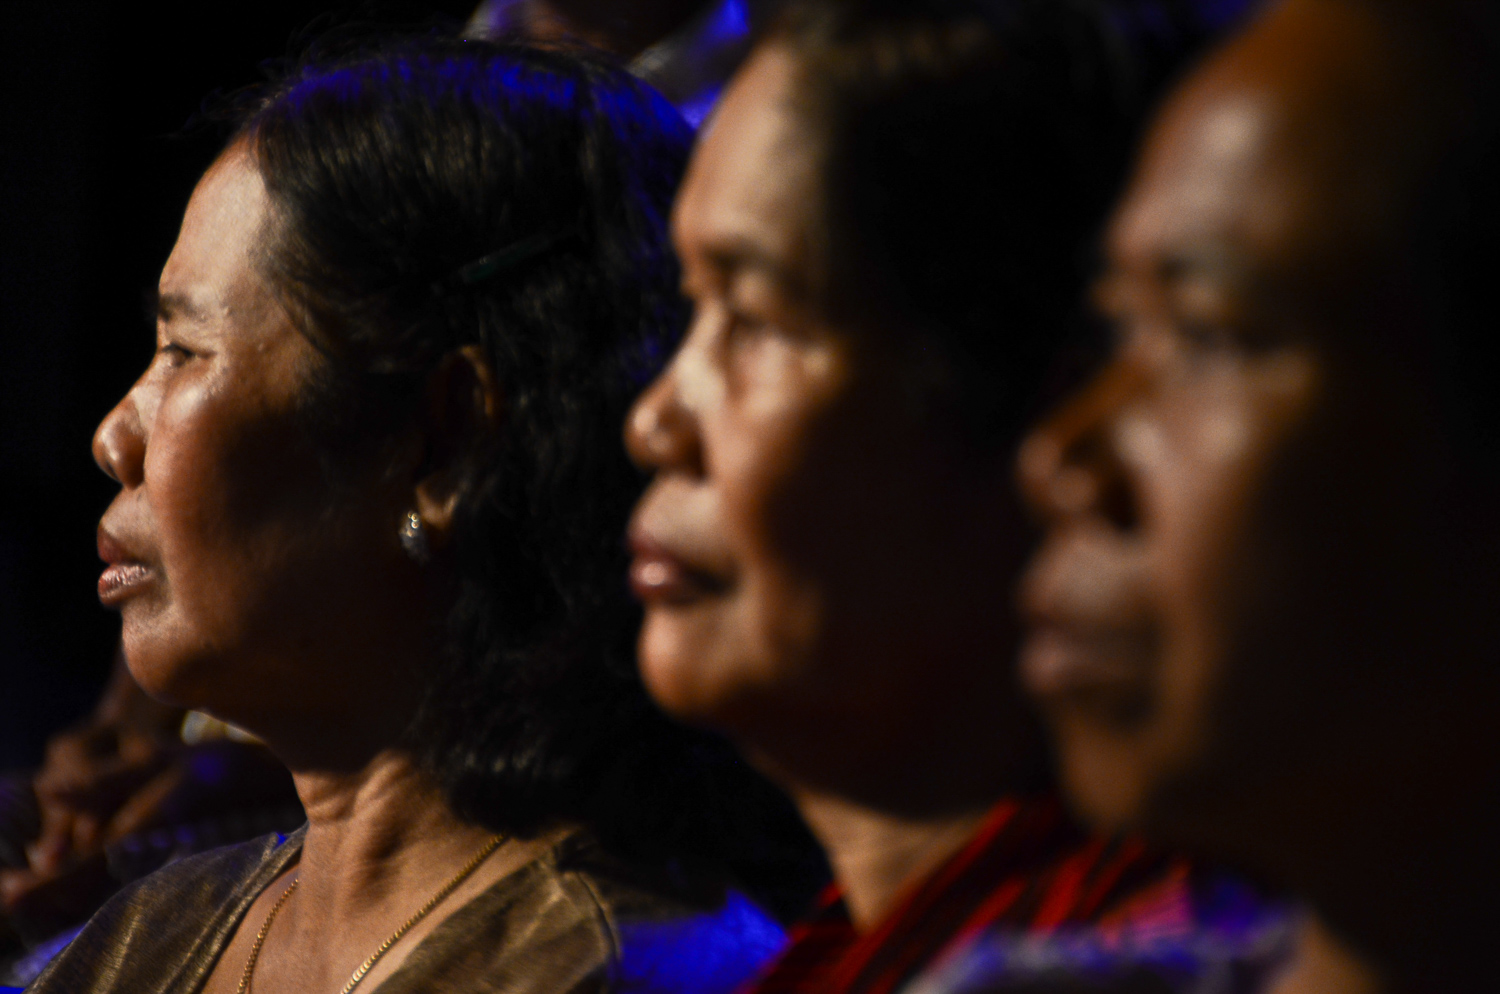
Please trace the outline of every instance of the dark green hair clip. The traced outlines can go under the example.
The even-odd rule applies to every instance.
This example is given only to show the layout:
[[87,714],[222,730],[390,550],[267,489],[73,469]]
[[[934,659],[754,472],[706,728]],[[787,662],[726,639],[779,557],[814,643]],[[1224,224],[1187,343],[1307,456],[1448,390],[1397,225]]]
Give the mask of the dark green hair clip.
[[433,285],[434,292],[442,292],[453,287],[470,287],[487,281],[501,273],[514,268],[541,255],[577,233],[577,229],[571,225],[561,229],[524,238],[478,258],[459,267],[448,277]]

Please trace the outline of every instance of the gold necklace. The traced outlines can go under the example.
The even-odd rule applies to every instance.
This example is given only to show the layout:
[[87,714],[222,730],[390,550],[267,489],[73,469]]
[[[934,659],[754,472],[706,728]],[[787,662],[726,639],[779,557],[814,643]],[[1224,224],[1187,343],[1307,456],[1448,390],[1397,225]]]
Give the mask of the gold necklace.
[[[450,880],[388,938],[354,972],[339,994],[351,994],[372,968],[402,936],[423,919],[466,880],[506,839],[506,835],[496,835]],[[256,936],[236,994],[249,994],[254,970],[264,941],[273,921],[300,881],[300,873],[274,903]]]

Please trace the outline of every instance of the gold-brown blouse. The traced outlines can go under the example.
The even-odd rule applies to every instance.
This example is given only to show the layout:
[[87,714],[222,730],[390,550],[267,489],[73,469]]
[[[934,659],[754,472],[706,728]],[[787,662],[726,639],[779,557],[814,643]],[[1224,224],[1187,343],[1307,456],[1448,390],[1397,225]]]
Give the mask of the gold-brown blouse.
[[[585,832],[572,834],[532,862],[496,882],[443,921],[372,994],[728,994],[756,972],[783,944],[782,930],[762,910],[734,890],[709,898],[692,898],[634,870],[604,852]],[[275,835],[182,860],[140,881],[111,900],[26,991],[35,994],[197,994],[254,899],[299,855],[303,831],[284,837]]]

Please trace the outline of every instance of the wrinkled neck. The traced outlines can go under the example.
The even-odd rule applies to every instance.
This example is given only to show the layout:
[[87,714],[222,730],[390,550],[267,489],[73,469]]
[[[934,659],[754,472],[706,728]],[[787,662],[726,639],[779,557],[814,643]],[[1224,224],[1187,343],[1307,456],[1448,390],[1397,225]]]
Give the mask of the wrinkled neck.
[[391,748],[378,753],[360,770],[302,771],[293,775],[309,821],[299,865],[300,889],[306,903],[338,913],[339,908],[357,909],[375,902],[413,876],[423,876],[427,865],[454,863],[493,833],[462,821],[452,811],[434,778],[405,753]]
[[863,932],[872,928],[899,906],[901,899],[967,843],[979,829],[988,811],[988,805],[919,817],[905,817],[871,809],[836,796],[802,793],[793,794],[807,823],[825,851],[853,923]]

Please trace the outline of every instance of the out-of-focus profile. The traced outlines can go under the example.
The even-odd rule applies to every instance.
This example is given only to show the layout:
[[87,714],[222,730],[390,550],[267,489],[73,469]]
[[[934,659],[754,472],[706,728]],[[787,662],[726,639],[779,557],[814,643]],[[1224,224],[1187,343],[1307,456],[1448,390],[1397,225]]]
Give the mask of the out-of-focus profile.
[[1030,436],[1020,463],[1027,490],[1049,525],[1023,595],[1032,624],[1024,675],[1051,717],[1070,794],[1099,823],[1140,825],[1157,837],[1231,858],[1293,887],[1314,909],[1281,992],[1481,990],[1493,982],[1487,949],[1496,924],[1493,829],[1497,812],[1500,557],[1495,394],[1489,373],[1491,259],[1500,236],[1500,129],[1493,12],[1480,4],[1285,0],[1194,75],[1172,99],[1149,137],[1132,185],[1112,223],[1097,301],[1118,330],[1114,356],[1095,382]]
[[1009,604],[1028,538],[1010,478],[1014,444],[1078,322],[1089,246],[1117,187],[1141,105],[1161,72],[1104,5],[1030,2],[997,5],[819,2],[791,5],[733,80],[695,153],[673,220],[694,319],[679,352],[633,410],[626,438],[638,461],[656,474],[632,521],[633,584],[647,606],[639,658],[650,691],[672,715],[723,730],[791,793],[828,854],[837,882],[793,935],[793,946],[754,987],[755,992],[900,990],[981,934],[1045,934],[1057,930],[1189,936],[1201,927],[1197,868],[1126,838],[1093,837],[1072,824],[1052,794],[1044,747],[1013,678],[1016,627]]

